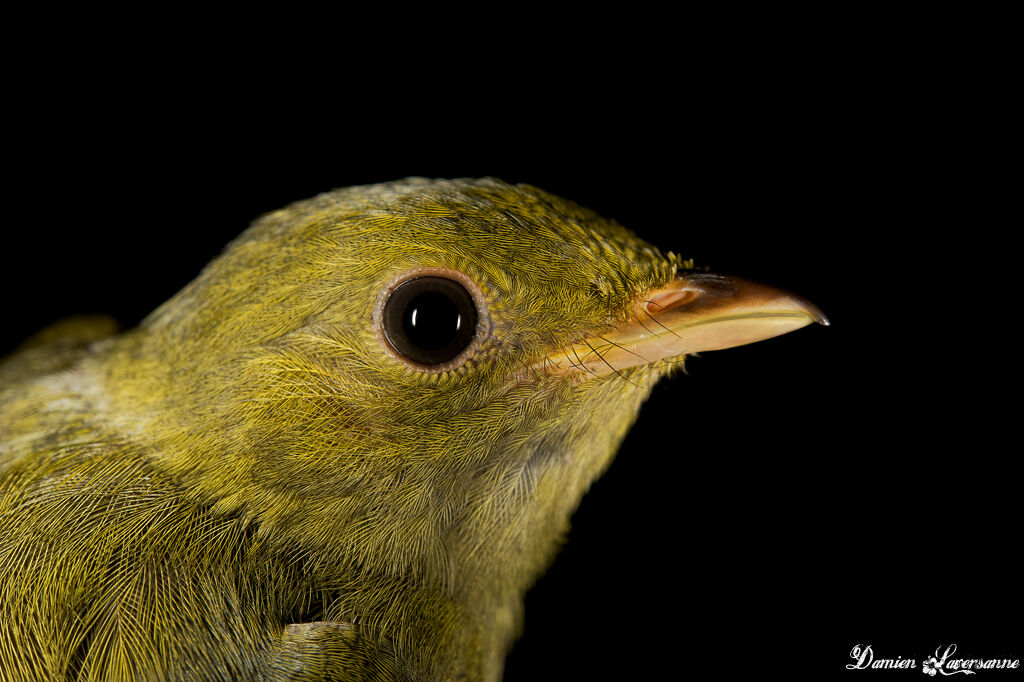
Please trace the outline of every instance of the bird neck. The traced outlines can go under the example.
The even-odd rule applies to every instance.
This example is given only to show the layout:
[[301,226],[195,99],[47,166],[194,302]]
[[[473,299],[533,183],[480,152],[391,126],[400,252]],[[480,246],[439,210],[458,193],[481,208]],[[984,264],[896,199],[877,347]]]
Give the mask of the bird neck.
[[[543,385],[518,386],[480,407],[428,422],[369,424],[353,421],[356,411],[329,415],[352,425],[313,433],[241,393],[253,390],[251,380],[225,363],[204,374],[184,357],[145,351],[145,339],[127,336],[105,364],[111,417],[125,436],[142,442],[157,466],[180,485],[184,494],[216,514],[237,515],[283,563],[300,559],[309,589],[295,598],[308,600],[315,592],[321,605],[317,613],[285,608],[301,617],[357,623],[366,631],[395,641],[399,650],[425,652],[415,667],[429,672],[451,665],[475,669],[482,678],[498,678],[505,655],[521,628],[523,596],[553,559],[568,531],[570,519],[591,483],[603,472],[660,374],[635,370],[626,382],[619,377],[595,380],[582,387],[555,379]],[[551,404],[564,406],[554,417]]]

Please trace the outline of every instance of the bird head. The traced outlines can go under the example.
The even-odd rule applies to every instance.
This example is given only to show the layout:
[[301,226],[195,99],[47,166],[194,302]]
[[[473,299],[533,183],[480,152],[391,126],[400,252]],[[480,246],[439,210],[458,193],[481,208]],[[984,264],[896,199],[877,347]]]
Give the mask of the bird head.
[[458,602],[486,604],[514,630],[522,593],[547,565],[587,487],[604,471],[656,381],[680,367],[685,354],[740,345],[824,320],[811,304],[783,292],[698,271],[673,253],[663,253],[614,222],[535,188],[492,180],[412,180],[329,192],[262,217],[195,280],[111,348],[115,356],[133,361],[109,363],[112,411],[123,428],[148,444],[159,465],[183,481],[191,494],[219,512],[243,514],[268,542],[286,543],[307,557],[308,570],[327,576],[356,573],[393,576],[437,590]]

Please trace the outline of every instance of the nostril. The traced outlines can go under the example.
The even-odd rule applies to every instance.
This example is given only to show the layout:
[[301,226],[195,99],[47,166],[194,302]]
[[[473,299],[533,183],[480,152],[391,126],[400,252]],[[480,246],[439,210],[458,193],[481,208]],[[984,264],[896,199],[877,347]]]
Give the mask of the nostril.
[[663,291],[652,295],[645,303],[647,312],[651,314],[661,313],[676,308],[693,300],[699,295],[699,291],[692,289],[675,289],[677,290]]

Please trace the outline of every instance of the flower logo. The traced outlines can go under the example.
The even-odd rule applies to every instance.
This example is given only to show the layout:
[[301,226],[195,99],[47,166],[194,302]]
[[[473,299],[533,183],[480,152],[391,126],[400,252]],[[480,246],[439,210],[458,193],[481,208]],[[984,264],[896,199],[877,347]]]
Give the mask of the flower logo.
[[927,675],[931,676],[935,676],[937,672],[941,669],[942,663],[938,661],[936,657],[932,656],[924,661],[922,667],[922,672]]

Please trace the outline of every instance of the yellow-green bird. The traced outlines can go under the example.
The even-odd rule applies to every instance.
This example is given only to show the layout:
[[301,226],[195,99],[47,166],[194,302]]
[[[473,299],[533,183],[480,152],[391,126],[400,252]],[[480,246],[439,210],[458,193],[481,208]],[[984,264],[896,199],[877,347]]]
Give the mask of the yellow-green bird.
[[190,284],[130,331],[119,334],[103,319],[77,319],[44,330],[0,364],[0,678],[7,680],[497,680],[521,626],[523,594],[549,564],[585,491],[605,469],[655,383],[680,368],[684,355],[757,341],[825,320],[814,305],[784,292],[701,271],[672,253],[663,253],[612,221],[535,188],[493,180],[411,180],[332,191],[259,218]]

